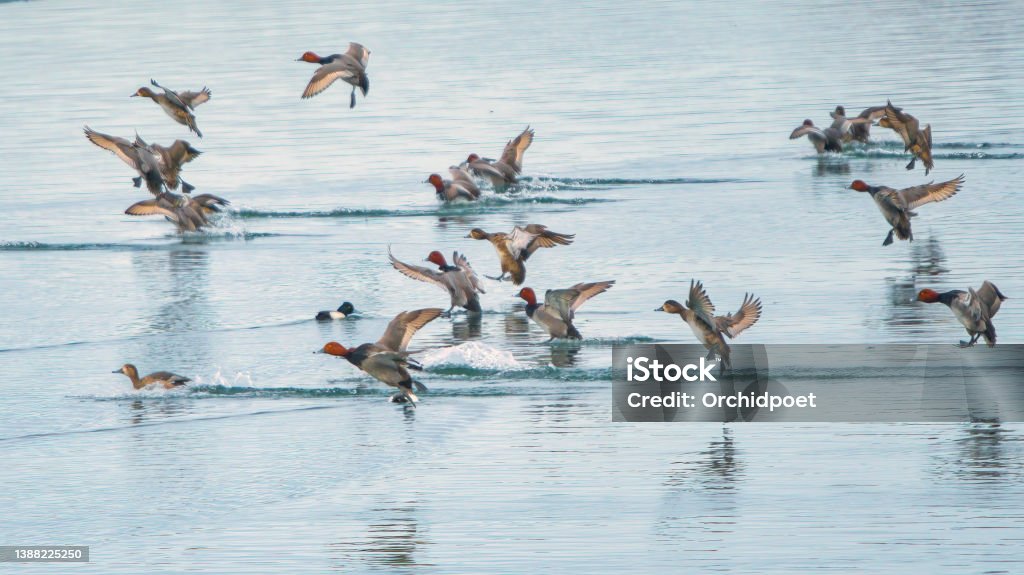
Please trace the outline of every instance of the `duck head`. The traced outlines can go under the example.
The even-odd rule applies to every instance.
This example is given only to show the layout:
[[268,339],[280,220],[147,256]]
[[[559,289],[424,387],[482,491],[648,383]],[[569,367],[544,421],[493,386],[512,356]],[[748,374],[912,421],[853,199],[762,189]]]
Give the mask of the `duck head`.
[[135,93],[130,96],[133,97],[149,97],[151,98],[157,95],[149,88],[147,87],[140,87]]
[[840,105],[835,108],[833,114],[839,116],[844,116],[845,118],[845,108]]
[[302,61],[312,63],[321,63],[322,58],[317,54],[311,51],[307,51],[295,61]]
[[917,301],[928,303],[934,303],[939,301],[940,297],[939,293],[931,289],[926,288],[920,291],[917,296]]
[[436,192],[440,194],[444,192],[444,188],[443,181],[440,175],[435,173],[430,175],[427,180],[427,182],[433,185]]
[[324,345],[323,348],[314,353],[322,353],[334,356],[345,357],[351,352],[340,343],[332,341]]
[[659,307],[654,309],[654,311],[660,311],[672,314],[680,314],[685,308],[678,302],[674,300],[667,300]]
[[810,119],[805,119],[802,124],[802,126],[804,126],[813,127],[814,125],[813,121]]
[[478,161],[480,158],[477,154],[473,153],[471,153],[467,158],[467,163],[472,163]]
[[870,190],[870,186],[863,181],[858,179],[852,182],[848,189],[852,189],[861,192],[866,192]]
[[447,267],[447,262],[444,256],[437,250],[430,252],[425,260],[426,261],[433,263],[441,268]]
[[524,300],[530,305],[536,305],[536,297],[535,293],[533,289],[528,287],[524,287],[516,295]]
[[112,371],[112,373],[121,373],[130,377],[137,377],[138,373],[137,369],[134,365],[130,364],[124,364],[121,368],[116,370]]
[[350,315],[355,312],[354,307],[351,303],[346,301],[336,310],[342,313],[346,315],[346,316]]
[[487,233],[483,230],[479,228],[473,228],[470,232],[466,237],[474,239],[481,240],[487,239]]

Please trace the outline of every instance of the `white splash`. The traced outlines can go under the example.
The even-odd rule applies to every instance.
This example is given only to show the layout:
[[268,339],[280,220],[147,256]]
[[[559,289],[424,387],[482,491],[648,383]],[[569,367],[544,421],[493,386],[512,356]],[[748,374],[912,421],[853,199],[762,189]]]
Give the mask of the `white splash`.
[[471,341],[455,346],[431,350],[418,355],[418,359],[425,368],[444,366],[463,366],[478,369],[501,371],[521,370],[527,368],[510,353],[475,341]]

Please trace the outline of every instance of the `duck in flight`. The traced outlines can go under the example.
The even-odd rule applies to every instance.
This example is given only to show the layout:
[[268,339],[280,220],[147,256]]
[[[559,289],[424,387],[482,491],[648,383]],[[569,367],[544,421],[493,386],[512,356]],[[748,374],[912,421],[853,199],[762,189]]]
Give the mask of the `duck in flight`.
[[407,277],[435,285],[447,291],[450,297],[451,306],[444,314],[447,318],[455,307],[461,307],[470,312],[477,313],[482,311],[479,299],[479,294],[486,293],[480,284],[479,278],[464,255],[457,252],[453,252],[453,264],[449,265],[443,255],[438,251],[432,251],[425,260],[438,266],[437,270],[405,263],[398,260],[392,255],[389,247],[389,259],[393,267]]
[[927,303],[942,303],[949,307],[958,321],[963,325],[971,339],[959,342],[959,347],[969,347],[975,345],[979,338],[984,338],[987,345],[992,348],[996,343],[996,332],[992,320],[1007,297],[992,283],[986,280],[977,290],[970,288],[966,292],[962,290],[953,290],[941,293],[928,289],[920,290],[916,300]]
[[591,298],[604,292],[611,288],[615,280],[589,283],[579,283],[565,289],[546,290],[544,304],[538,304],[533,288],[523,287],[516,296],[527,302],[525,310],[528,317],[544,329],[550,336],[549,342],[555,339],[583,339],[573,322],[576,310]]
[[178,123],[186,126],[200,138],[204,137],[196,125],[196,119],[193,112],[195,108],[209,100],[212,95],[211,91],[205,87],[196,92],[188,91],[177,93],[162,86],[155,81],[151,79],[152,86],[162,89],[164,94],[158,94],[148,87],[140,87],[131,97],[147,97],[159,105],[164,112]]
[[324,58],[311,51],[306,52],[297,60],[321,65],[314,73],[302,95],[302,99],[312,98],[325,90],[340,78],[352,86],[350,98],[350,109],[355,107],[356,103],[355,91],[358,87],[365,99],[369,89],[369,81],[366,71],[370,54],[370,50],[358,43],[351,42],[345,54],[333,54]]
[[913,241],[910,218],[917,216],[913,209],[926,204],[946,200],[957,193],[965,180],[963,173],[957,178],[936,184],[930,183],[898,190],[884,186],[871,186],[859,179],[852,182],[848,189],[869,193],[891,228],[882,245],[887,246],[893,243],[894,234],[897,239]]
[[760,299],[756,298],[751,294],[746,294],[738,311],[734,314],[730,313],[724,316],[716,316],[714,307],[701,282],[692,280],[688,298],[685,306],[674,300],[668,300],[654,310],[679,315],[690,328],[702,345],[709,350],[709,358],[717,354],[720,358],[722,369],[730,369],[730,348],[726,340],[734,338],[757,322],[761,316],[762,306]]
[[200,155],[200,151],[191,146],[189,142],[182,140],[176,140],[168,147],[155,144],[148,144],[137,135],[134,143],[124,138],[97,132],[85,125],[84,132],[88,140],[99,147],[108,150],[137,172],[138,176],[132,179],[135,187],[140,187],[145,180],[151,193],[158,196],[161,184],[170,190],[176,190],[180,184],[184,193],[190,193],[195,187],[181,179],[180,172],[184,164],[188,163]]
[[515,226],[511,233],[498,232],[489,233],[479,228],[472,229],[467,237],[479,240],[486,240],[491,243],[498,255],[502,273],[499,277],[491,278],[502,282],[506,276],[510,276],[514,285],[521,285],[525,280],[526,273],[525,262],[534,252],[541,248],[550,248],[562,245],[571,245],[575,234],[564,234],[548,230],[546,226],[539,224],[529,224],[524,227]]
[[422,366],[410,358],[407,347],[415,333],[425,325],[442,314],[441,308],[426,308],[399,313],[388,325],[382,337],[376,343],[365,343],[353,348],[348,348],[337,342],[328,342],[317,352],[344,358],[350,363],[374,378],[399,390],[389,399],[397,403],[411,402],[414,408],[419,399],[413,391],[426,391],[426,387],[413,379],[408,369],[422,370]]
[[479,177],[489,180],[496,190],[503,190],[509,185],[516,183],[517,177],[522,171],[522,163],[525,152],[530,146],[534,138],[534,130],[527,126],[522,133],[507,143],[499,160],[495,161],[485,160],[475,153],[469,155],[465,163],[467,169]]

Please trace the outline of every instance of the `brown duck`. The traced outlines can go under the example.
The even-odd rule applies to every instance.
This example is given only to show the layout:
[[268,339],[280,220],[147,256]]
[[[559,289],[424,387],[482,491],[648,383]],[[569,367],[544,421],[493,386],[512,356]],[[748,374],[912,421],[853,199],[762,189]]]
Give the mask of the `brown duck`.
[[916,161],[920,158],[926,169],[926,176],[934,166],[931,152],[932,146],[932,137],[930,123],[922,131],[918,120],[913,116],[892,105],[889,101],[885,109],[885,116],[879,120],[878,126],[892,129],[899,134],[905,145],[905,151],[911,152],[914,157],[906,166],[906,170],[912,170],[915,166]]
[[202,139],[202,135],[198,128],[193,111],[195,107],[209,100],[212,94],[208,88],[204,87],[197,92],[187,91],[178,93],[163,87],[151,79],[152,85],[163,90],[164,94],[158,94],[147,87],[140,87],[131,97],[141,96],[149,98],[158,104],[165,112],[169,116],[177,122],[188,127],[194,133]]
[[155,372],[140,378],[137,368],[131,364],[124,364],[121,368],[111,373],[121,373],[129,377],[135,390],[140,390],[147,387],[159,387],[165,389],[172,389],[178,387],[185,386],[187,382],[191,381],[189,378],[165,371]]
[[499,281],[503,281],[507,275],[511,277],[514,285],[521,285],[525,280],[526,273],[525,262],[534,252],[541,248],[551,248],[560,245],[569,245],[573,242],[574,234],[563,234],[548,230],[545,225],[535,224],[529,224],[524,227],[515,226],[511,233],[498,232],[494,233],[489,233],[479,228],[472,229],[467,237],[479,240],[488,240],[493,246],[498,255],[502,272],[501,276],[490,278]]
[[761,302],[751,294],[745,294],[741,307],[735,314],[730,313],[724,316],[715,316],[715,308],[703,287],[702,283],[692,281],[686,306],[674,300],[668,300],[654,310],[679,315],[690,328],[702,345],[709,350],[709,357],[717,354],[721,359],[722,368],[726,369],[730,368],[730,349],[724,338],[734,338],[757,322],[761,316],[762,308]]

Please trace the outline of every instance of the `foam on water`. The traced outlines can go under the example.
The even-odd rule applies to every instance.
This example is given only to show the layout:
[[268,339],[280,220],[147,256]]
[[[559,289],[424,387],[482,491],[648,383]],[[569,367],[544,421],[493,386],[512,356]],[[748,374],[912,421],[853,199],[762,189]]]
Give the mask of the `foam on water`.
[[418,358],[421,364],[427,369],[438,367],[466,367],[497,372],[525,370],[527,366],[518,361],[513,354],[476,341],[471,341],[454,346],[432,350],[421,354]]

